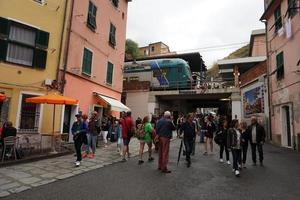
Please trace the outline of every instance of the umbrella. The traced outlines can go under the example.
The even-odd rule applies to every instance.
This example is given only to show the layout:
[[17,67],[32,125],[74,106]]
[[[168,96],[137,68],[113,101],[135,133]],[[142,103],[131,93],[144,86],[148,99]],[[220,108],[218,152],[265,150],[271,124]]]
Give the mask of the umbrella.
[[[67,97],[55,93],[53,94],[49,94],[47,95],[34,97],[28,98],[26,100],[27,103],[46,104],[53,104],[54,106],[53,117],[52,132],[54,137],[54,135],[55,117],[55,111],[56,105],[74,105],[78,104],[78,100]],[[55,152],[54,143],[54,138],[53,136],[52,138],[52,145],[51,143],[52,152]]]
[[2,93],[0,93],[0,102],[4,102],[6,99],[6,95]]
[[183,146],[183,141],[181,138],[181,142],[178,154],[177,165],[178,166],[180,159],[181,154]]

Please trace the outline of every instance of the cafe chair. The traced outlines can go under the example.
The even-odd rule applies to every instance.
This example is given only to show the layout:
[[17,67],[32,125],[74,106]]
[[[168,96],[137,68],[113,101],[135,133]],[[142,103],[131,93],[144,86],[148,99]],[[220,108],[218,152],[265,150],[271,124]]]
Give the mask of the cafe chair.
[[10,150],[12,156],[13,155],[15,159],[16,160],[17,160],[16,151],[16,145],[17,137],[11,136],[7,137],[6,136],[3,140],[3,145],[2,158],[2,162],[4,161],[5,155],[7,150]]

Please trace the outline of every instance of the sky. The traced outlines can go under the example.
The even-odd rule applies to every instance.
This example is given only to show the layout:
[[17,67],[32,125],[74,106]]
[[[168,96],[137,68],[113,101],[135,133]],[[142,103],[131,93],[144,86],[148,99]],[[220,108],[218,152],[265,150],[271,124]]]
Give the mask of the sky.
[[161,41],[168,45],[171,51],[175,51],[178,53],[195,52],[199,51],[208,67],[218,60],[223,58],[233,51],[244,45],[250,41],[250,35],[252,30],[264,28],[264,24],[259,20],[263,13],[264,9],[264,0],[133,0],[129,5],[128,10],[127,33],[127,37],[137,42],[140,47],[156,42]]

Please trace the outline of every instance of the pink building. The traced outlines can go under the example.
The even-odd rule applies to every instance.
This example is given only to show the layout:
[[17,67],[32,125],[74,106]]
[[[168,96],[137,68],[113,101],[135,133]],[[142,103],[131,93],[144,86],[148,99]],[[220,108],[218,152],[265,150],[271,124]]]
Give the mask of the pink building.
[[269,84],[270,105],[272,140],[275,144],[286,147],[294,148],[298,147],[298,151],[300,146],[299,142],[300,138],[300,27],[299,0],[265,0],[266,9],[261,19],[261,20],[266,22],[267,38],[267,51],[268,60],[267,60]]
[[75,98],[79,100],[79,106],[71,107],[66,106],[64,113],[64,132],[68,131],[70,125],[76,112],[81,111],[85,114],[88,114],[95,110],[99,112],[99,118],[105,113],[118,116],[120,111],[125,111],[129,109],[120,102],[122,90],[122,67],[124,63],[125,51],[126,27],[128,0],[74,0],[71,5],[70,24],[66,41],[66,50],[65,69],[61,71],[61,78],[65,80],[64,91],[64,95]]

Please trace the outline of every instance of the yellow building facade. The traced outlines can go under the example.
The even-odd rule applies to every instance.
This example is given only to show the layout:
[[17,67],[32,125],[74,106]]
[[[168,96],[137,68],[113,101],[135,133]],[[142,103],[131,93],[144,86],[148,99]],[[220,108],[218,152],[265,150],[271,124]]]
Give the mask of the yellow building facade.
[[[57,92],[57,76],[60,59],[63,29],[66,16],[65,9],[67,0],[0,0],[0,92],[5,94],[6,98],[5,102],[0,102],[0,124],[6,121],[12,121],[17,130],[19,135],[25,134],[28,135],[38,135],[52,132],[52,127],[53,105],[38,105],[25,103],[25,99],[29,97],[42,95],[50,93]],[[56,114],[55,131],[61,131],[61,107],[57,106]]]

